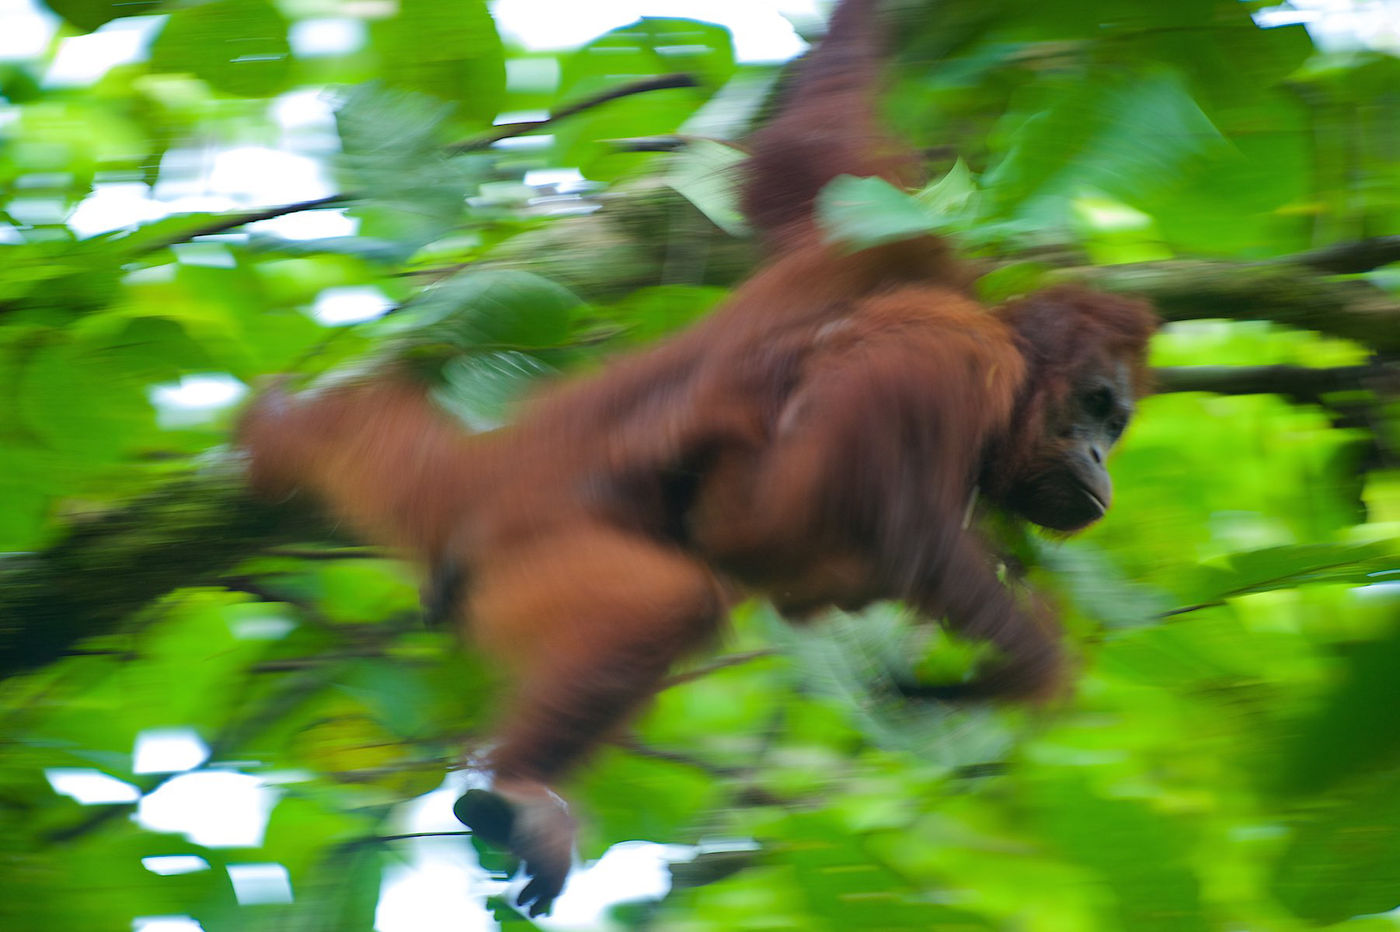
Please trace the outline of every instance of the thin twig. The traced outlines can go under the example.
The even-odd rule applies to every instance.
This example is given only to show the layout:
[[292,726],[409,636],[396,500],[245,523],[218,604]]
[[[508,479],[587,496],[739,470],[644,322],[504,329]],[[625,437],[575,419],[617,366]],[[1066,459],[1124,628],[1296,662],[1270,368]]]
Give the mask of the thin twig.
[[365,839],[370,842],[383,842],[438,837],[451,837],[470,836],[474,833],[469,830],[452,830],[447,831],[403,833],[377,836]]
[[668,677],[662,684],[661,688],[665,689],[700,679],[720,670],[778,654],[772,647],[722,656],[702,666]]
[[301,547],[280,547],[268,548],[265,552],[266,556],[293,558],[310,561],[358,559],[369,559],[378,560],[395,558],[395,554],[390,551],[379,548],[357,546],[351,547],[328,549]]
[[[484,150],[504,139],[528,134],[562,119],[625,97],[657,90],[696,87],[699,83],[694,76],[683,73],[674,73],[630,82],[562,107],[544,119],[502,124],[479,136],[448,145],[447,152],[460,153]],[[199,237],[225,232],[248,224],[304,211],[323,208],[355,199],[359,195],[339,193],[305,201],[225,216],[191,230],[140,247],[133,252],[135,256],[147,255],[178,244],[189,242]]]
[[640,153],[655,152],[673,152],[685,148],[690,142],[693,137],[674,135],[658,135],[660,136],[627,137],[605,140],[605,144],[611,149],[618,152],[636,152]]
[[1158,619],[1166,619],[1207,609],[1226,605],[1229,599],[1265,591],[1270,587],[1278,586],[1293,580],[1306,581],[1306,575],[1340,569],[1354,565],[1356,561],[1341,561],[1307,568],[1306,570],[1272,577],[1226,591],[1218,598],[1167,610],[1158,615]]
[[629,82],[559,108],[544,119],[501,124],[478,136],[451,144],[447,148],[448,152],[459,153],[485,150],[501,140],[529,134],[565,118],[625,97],[658,90],[696,87],[700,84],[694,76],[684,73],[675,73]]
[[716,778],[731,778],[741,773],[737,769],[713,764],[682,752],[660,749],[644,744],[634,735],[624,735],[612,739],[611,743],[638,756],[649,759],[678,764],[696,769]]
[[339,193],[313,199],[259,210],[227,215],[183,233],[140,247],[133,252],[135,256],[147,255],[175,245],[189,242],[198,237],[222,233],[244,225],[304,211],[323,208],[354,199],[355,195]]

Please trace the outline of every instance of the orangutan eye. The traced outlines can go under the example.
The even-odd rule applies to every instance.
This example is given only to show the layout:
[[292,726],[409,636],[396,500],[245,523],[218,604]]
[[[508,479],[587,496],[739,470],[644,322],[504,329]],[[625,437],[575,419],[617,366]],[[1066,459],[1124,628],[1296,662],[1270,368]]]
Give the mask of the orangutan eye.
[[1107,387],[1099,387],[1084,394],[1081,398],[1082,407],[1087,414],[1096,419],[1104,420],[1111,414],[1115,406],[1113,393]]

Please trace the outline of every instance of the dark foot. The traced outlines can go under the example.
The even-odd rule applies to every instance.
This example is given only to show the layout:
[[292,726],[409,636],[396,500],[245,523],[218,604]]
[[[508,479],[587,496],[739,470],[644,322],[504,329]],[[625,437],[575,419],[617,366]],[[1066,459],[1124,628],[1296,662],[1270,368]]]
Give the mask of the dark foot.
[[454,816],[479,838],[496,847],[508,849],[515,816],[514,806],[498,795],[484,789],[473,789],[468,791],[457,800],[453,808]]
[[467,792],[454,805],[454,815],[476,835],[491,845],[508,850],[520,859],[529,880],[517,897],[517,906],[527,911],[531,918],[547,913],[562,889],[572,866],[572,853],[575,825],[563,803],[551,793],[531,793],[521,798],[513,798],[514,793],[475,789]]

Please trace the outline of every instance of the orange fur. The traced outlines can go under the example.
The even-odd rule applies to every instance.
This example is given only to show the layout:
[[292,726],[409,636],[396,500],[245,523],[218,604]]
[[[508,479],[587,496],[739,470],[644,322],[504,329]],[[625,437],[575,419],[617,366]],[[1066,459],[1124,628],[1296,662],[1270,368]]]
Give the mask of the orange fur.
[[422,387],[402,373],[355,381],[296,397],[270,391],[253,404],[240,427],[255,484],[276,491],[304,485],[371,537],[404,547],[429,568],[450,567],[460,621],[478,644],[513,668],[516,686],[491,757],[499,788],[523,819],[504,835],[537,879],[526,899],[545,907],[562,886],[571,824],[545,793],[655,690],[674,660],[713,638],[733,591],[759,591],[794,618],[831,604],[853,609],[877,599],[899,598],[1000,649],[1001,660],[968,693],[1040,697],[1056,689],[1062,664],[1052,621],[1017,605],[962,516],[978,484],[993,496],[1070,455],[1062,416],[1083,375],[1127,365],[1138,384],[1152,315],[1136,303],[1062,287],[988,313],[956,287],[944,245],[932,236],[849,254],[820,241],[810,204],[820,186],[842,171],[902,178],[909,162],[869,126],[875,53],[869,0],[846,0],[783,116],[757,136],[746,204],[777,253],[721,310],[694,328],[647,352],[618,360],[602,374],[556,386],[509,428],[472,437],[433,406]]

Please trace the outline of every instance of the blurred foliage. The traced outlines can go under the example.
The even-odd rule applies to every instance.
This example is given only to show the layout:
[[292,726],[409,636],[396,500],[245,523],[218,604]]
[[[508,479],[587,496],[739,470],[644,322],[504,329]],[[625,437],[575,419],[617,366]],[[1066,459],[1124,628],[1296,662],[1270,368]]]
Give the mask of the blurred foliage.
[[[738,64],[724,28],[686,19],[646,18],[556,55],[504,43],[482,0],[329,6],[285,0],[48,0],[62,30],[45,52],[0,68],[0,552],[0,628],[11,659],[51,637],[36,606],[118,605],[119,628],[63,624],[94,635],[0,686],[0,928],[126,931],[139,917],[190,917],[205,929],[371,929],[380,895],[433,852],[455,851],[450,885],[524,928],[462,838],[404,839],[405,802],[436,788],[489,718],[496,677],[444,634],[421,629],[413,571],[379,553],[331,542],[249,549],[149,597],[143,567],[101,550],[103,527],[141,497],[161,503],[142,519],[182,526],[176,486],[220,455],[235,394],[275,371],[311,376],[393,355],[437,370],[441,401],[475,430],[504,424],[532,384],[666,335],[720,302],[747,245],[730,182],[747,116],[764,111],[779,66]],[[1199,930],[1394,929],[1400,898],[1400,422],[1394,392],[1365,382],[1305,405],[1277,395],[1174,394],[1147,399],[1113,466],[1121,495],[1104,523],[1070,542],[1012,533],[1006,546],[1063,608],[1081,667],[1076,697],[1047,712],[909,705],[889,695],[884,670],[956,671],[976,653],[887,606],[794,632],[761,606],[742,607],[720,657],[679,676],[636,730],[575,780],[587,860],[631,838],[677,845],[668,898],[616,908],[615,925],[667,929]],[[935,229],[999,264],[979,284],[992,300],[1032,288],[1059,264],[1153,262],[1203,255],[1244,264],[1400,232],[1400,61],[1377,52],[1320,53],[1300,26],[1260,30],[1236,0],[898,3],[900,49],[885,108],[892,124],[931,154],[934,182],[912,196],[870,179],[840,179],[822,196],[822,223],[852,248]],[[1340,367],[1391,363],[1364,345],[1259,321],[1181,321],[1154,343],[1156,365]],[[145,29],[143,53],[86,84],[45,79],[57,56],[90,30]],[[266,829],[231,847],[190,827],[253,786],[272,804]],[[527,121],[637,81],[683,71],[695,85],[624,95],[491,145],[490,125]],[[221,166],[272,149],[300,158],[254,171],[289,203],[214,184]],[[137,744],[174,728],[200,739],[206,759],[138,770]],[[1372,290],[1377,331],[1397,324],[1395,266],[1349,276]],[[116,545],[159,562],[172,528],[126,525]],[[106,778],[110,802],[82,806],[55,789],[64,773]],[[376,321],[337,325],[334,298],[359,294],[392,311]],[[203,778],[180,826],[160,821],[155,803]],[[188,550],[241,543],[201,511]],[[286,879],[290,894],[239,886],[240,870],[259,865]],[[572,168],[586,181],[560,191],[530,172]],[[60,582],[30,575],[30,565],[62,551]],[[203,407],[170,400],[178,384],[214,391]],[[117,202],[101,233],[77,221]],[[318,28],[353,39],[324,46],[304,39]],[[164,873],[153,858],[178,858],[196,869]],[[313,164],[305,190],[280,176]],[[287,221],[323,218],[310,234]]]

